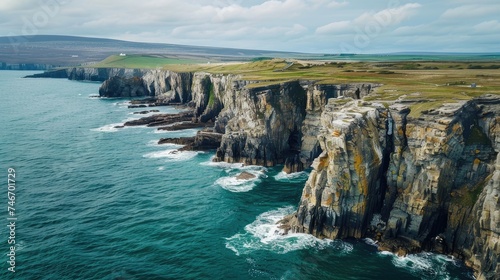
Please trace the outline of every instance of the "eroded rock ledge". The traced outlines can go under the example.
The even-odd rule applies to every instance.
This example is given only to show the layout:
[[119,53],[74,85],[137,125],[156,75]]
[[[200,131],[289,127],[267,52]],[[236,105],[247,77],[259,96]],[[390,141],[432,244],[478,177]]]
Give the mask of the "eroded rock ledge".
[[353,84],[323,85],[308,81],[295,81],[261,87],[238,76],[203,73],[179,73],[157,70],[112,70],[67,71],[65,76],[92,77],[107,77],[100,91],[101,96],[114,97],[150,96],[160,104],[188,104],[191,110],[184,115],[155,117],[161,119],[136,122],[143,125],[151,122],[162,126],[180,121],[210,125],[209,129],[203,130],[195,137],[188,139],[164,139],[160,141],[187,144],[187,149],[216,149],[215,160],[269,166],[284,164],[284,170],[290,172],[302,170],[312,165],[313,169],[305,186],[297,212],[284,220],[283,227],[290,231],[309,233],[322,238],[370,237],[378,241],[380,248],[403,254],[425,250],[454,255],[462,259],[476,271],[479,279],[497,279],[500,272],[500,101],[498,95],[445,104],[438,109],[425,112],[417,118],[409,117],[411,104],[394,102],[389,106],[361,100],[379,85],[375,84]]

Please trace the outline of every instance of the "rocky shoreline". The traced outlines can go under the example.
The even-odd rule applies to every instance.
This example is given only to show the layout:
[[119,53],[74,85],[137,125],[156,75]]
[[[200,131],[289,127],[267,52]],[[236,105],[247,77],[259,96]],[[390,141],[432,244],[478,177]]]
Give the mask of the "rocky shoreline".
[[[475,270],[478,279],[496,279],[500,269],[500,100],[498,95],[483,96],[469,101],[451,101],[435,109],[423,111],[419,117],[411,116],[411,103],[395,100],[387,104],[375,101],[367,102],[363,99],[381,85],[370,83],[336,84],[317,84],[312,81],[295,81],[259,86],[236,75],[201,73],[178,73],[160,70],[113,70],[66,71],[66,77],[73,77],[78,72],[81,77],[106,77],[99,94],[108,97],[153,97],[160,104],[185,104],[191,109],[179,114],[159,114],[125,123],[125,125],[146,125],[166,129],[203,128],[193,137],[162,139],[158,143],[174,143],[186,145],[183,149],[201,150],[216,149],[215,160],[265,166],[284,164],[284,172],[297,172],[309,167],[314,168],[305,185],[297,212],[281,221],[284,231],[309,233],[321,238],[371,238],[377,241],[380,249],[403,255],[424,250],[451,255],[463,260]],[[62,72],[45,76],[64,76]]]

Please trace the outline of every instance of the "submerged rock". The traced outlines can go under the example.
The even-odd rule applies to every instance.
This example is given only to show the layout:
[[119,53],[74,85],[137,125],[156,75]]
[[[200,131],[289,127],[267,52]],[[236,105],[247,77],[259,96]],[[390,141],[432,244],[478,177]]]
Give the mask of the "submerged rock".
[[254,174],[244,171],[242,172],[238,175],[237,174],[236,179],[241,180],[248,180],[256,178],[256,176]]

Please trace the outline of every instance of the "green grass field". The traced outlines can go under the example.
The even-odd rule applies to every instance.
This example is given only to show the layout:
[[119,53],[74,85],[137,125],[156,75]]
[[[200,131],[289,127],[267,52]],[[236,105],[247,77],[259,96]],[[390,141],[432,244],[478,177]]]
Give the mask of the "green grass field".
[[[180,72],[189,72],[202,71],[215,74],[230,74],[241,75],[242,79],[258,81],[248,86],[256,87],[294,80],[310,80],[325,84],[362,83],[377,83],[382,85],[374,94],[365,98],[369,101],[381,101],[389,104],[397,99],[403,99],[409,101],[427,101],[412,106],[411,116],[416,117],[423,111],[438,107],[444,103],[456,100],[467,100],[485,94],[495,94],[500,96],[500,62],[478,61],[474,62],[464,61],[446,61],[356,62],[268,59],[251,62],[217,63],[206,64],[196,60],[147,56],[111,56],[100,63],[95,67],[152,68],[160,68]],[[472,83],[478,84],[475,88],[471,87]]]
[[91,66],[101,68],[134,68],[149,69],[162,68],[166,65],[175,64],[184,64],[182,65],[201,63],[201,59],[177,58],[171,58],[159,56],[145,55],[124,55],[126,56],[113,55],[94,65]]

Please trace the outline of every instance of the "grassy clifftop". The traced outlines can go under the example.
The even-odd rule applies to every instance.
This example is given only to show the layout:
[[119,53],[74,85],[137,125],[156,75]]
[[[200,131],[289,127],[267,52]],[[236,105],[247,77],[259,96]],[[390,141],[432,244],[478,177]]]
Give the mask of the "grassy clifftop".
[[167,65],[176,64],[186,65],[190,64],[201,63],[201,59],[178,58],[174,58],[162,56],[146,55],[126,55],[122,56],[118,55],[112,55],[103,60],[96,64],[93,64],[92,67],[101,68],[134,68],[149,69],[162,68]]
[[151,56],[112,56],[97,64],[96,67],[151,68],[160,68],[180,72],[188,72],[203,71],[216,74],[235,74],[240,75],[245,79],[258,82],[249,86],[259,86],[278,83],[293,80],[310,80],[326,84],[359,83],[375,83],[384,84],[375,93],[366,99],[390,102],[396,100],[419,101],[412,106],[412,115],[417,116],[423,111],[438,107],[445,102],[460,100],[467,100],[485,94],[495,94],[500,96],[500,62],[434,61],[370,62],[346,62],[303,60],[265,59],[251,62],[209,63],[197,61],[192,59],[157,57]]

